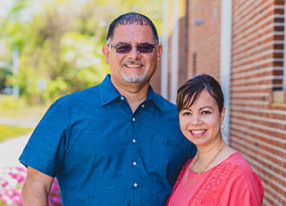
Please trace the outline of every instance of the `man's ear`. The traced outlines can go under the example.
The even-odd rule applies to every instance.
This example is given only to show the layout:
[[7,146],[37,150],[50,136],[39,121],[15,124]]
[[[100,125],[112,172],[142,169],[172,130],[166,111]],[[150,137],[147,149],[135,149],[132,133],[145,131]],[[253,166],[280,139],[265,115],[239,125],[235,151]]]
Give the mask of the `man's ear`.
[[156,49],[157,61],[160,62],[161,61],[161,57],[163,50],[162,45],[158,45]]
[[106,63],[109,63],[109,55],[110,51],[108,46],[107,45],[103,45],[102,48],[102,53],[103,53],[105,57]]

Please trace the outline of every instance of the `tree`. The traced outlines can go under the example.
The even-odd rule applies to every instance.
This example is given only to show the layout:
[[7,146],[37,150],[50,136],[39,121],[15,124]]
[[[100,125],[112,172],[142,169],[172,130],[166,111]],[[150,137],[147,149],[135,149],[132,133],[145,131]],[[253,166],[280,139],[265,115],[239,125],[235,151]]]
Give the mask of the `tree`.
[[[123,13],[130,11],[134,11],[142,13],[150,17],[156,25],[160,34],[161,28],[161,6],[162,0],[137,0],[136,2],[132,0],[84,0],[80,1],[76,0],[42,0],[42,7],[37,7],[36,11],[32,6],[33,1],[29,0],[17,0],[8,17],[1,21],[2,25],[0,28],[0,37],[6,40],[12,46],[17,46],[20,51],[20,72],[17,80],[12,80],[18,82],[20,89],[20,94],[26,96],[30,102],[39,102],[40,97],[52,101],[62,95],[86,88],[97,84],[102,80],[108,71],[108,66],[105,62],[104,57],[101,53],[101,47],[105,42],[105,38],[109,23],[116,17]],[[46,82],[46,88],[44,92],[39,88],[39,81],[44,82]],[[23,18],[27,13],[31,16]]]

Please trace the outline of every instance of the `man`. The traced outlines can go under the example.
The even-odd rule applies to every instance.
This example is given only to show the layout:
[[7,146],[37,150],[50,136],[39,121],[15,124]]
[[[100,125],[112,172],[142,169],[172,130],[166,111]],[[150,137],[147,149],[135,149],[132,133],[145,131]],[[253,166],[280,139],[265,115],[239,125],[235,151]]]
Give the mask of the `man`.
[[196,151],[195,147],[184,138],[179,128],[176,106],[170,103],[154,92],[149,84],[162,53],[162,47],[159,43],[156,29],[150,19],[138,13],[127,13],[114,20],[109,27],[106,43],[102,50],[110,67],[111,75],[107,75],[101,84],[61,98],[51,106],[33,133],[20,158],[21,163],[28,166],[27,179],[22,192],[24,205],[47,205],[47,199],[53,178],[57,177],[61,191],[61,197],[64,205],[125,205],[142,205],[155,206],[164,205],[181,168],[190,157],[194,155]]

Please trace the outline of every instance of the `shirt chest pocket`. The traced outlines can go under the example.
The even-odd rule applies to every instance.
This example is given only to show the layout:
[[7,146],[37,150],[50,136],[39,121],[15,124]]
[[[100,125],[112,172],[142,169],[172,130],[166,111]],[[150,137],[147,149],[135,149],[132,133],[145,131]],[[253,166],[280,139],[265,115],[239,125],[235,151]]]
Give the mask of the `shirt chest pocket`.
[[184,156],[182,147],[179,143],[179,142],[165,138],[153,136],[151,146],[151,152],[150,159],[151,167],[152,171],[156,173],[160,173],[160,175],[167,175],[169,170],[173,170],[175,166],[176,168],[177,162],[178,162],[182,161],[181,160]]

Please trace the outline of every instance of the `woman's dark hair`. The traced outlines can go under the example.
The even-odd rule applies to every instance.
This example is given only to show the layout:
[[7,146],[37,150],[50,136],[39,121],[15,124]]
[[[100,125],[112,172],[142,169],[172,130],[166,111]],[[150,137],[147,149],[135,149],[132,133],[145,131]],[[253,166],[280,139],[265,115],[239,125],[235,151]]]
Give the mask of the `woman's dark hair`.
[[214,98],[217,103],[219,110],[220,114],[222,112],[224,105],[224,98],[222,90],[220,85],[217,80],[213,77],[207,74],[199,74],[189,80],[178,89],[177,95],[177,99],[176,101],[179,113],[183,108],[188,108],[193,105],[193,104],[196,100],[202,91],[205,90]]
[[157,31],[155,26],[151,20],[146,16],[135,12],[129,12],[118,17],[111,23],[109,27],[108,32],[106,39],[108,45],[114,36],[114,32],[115,28],[119,25],[126,25],[135,23],[141,25],[148,25],[151,27],[153,35],[154,40],[156,45],[160,44],[159,43],[159,40]]

